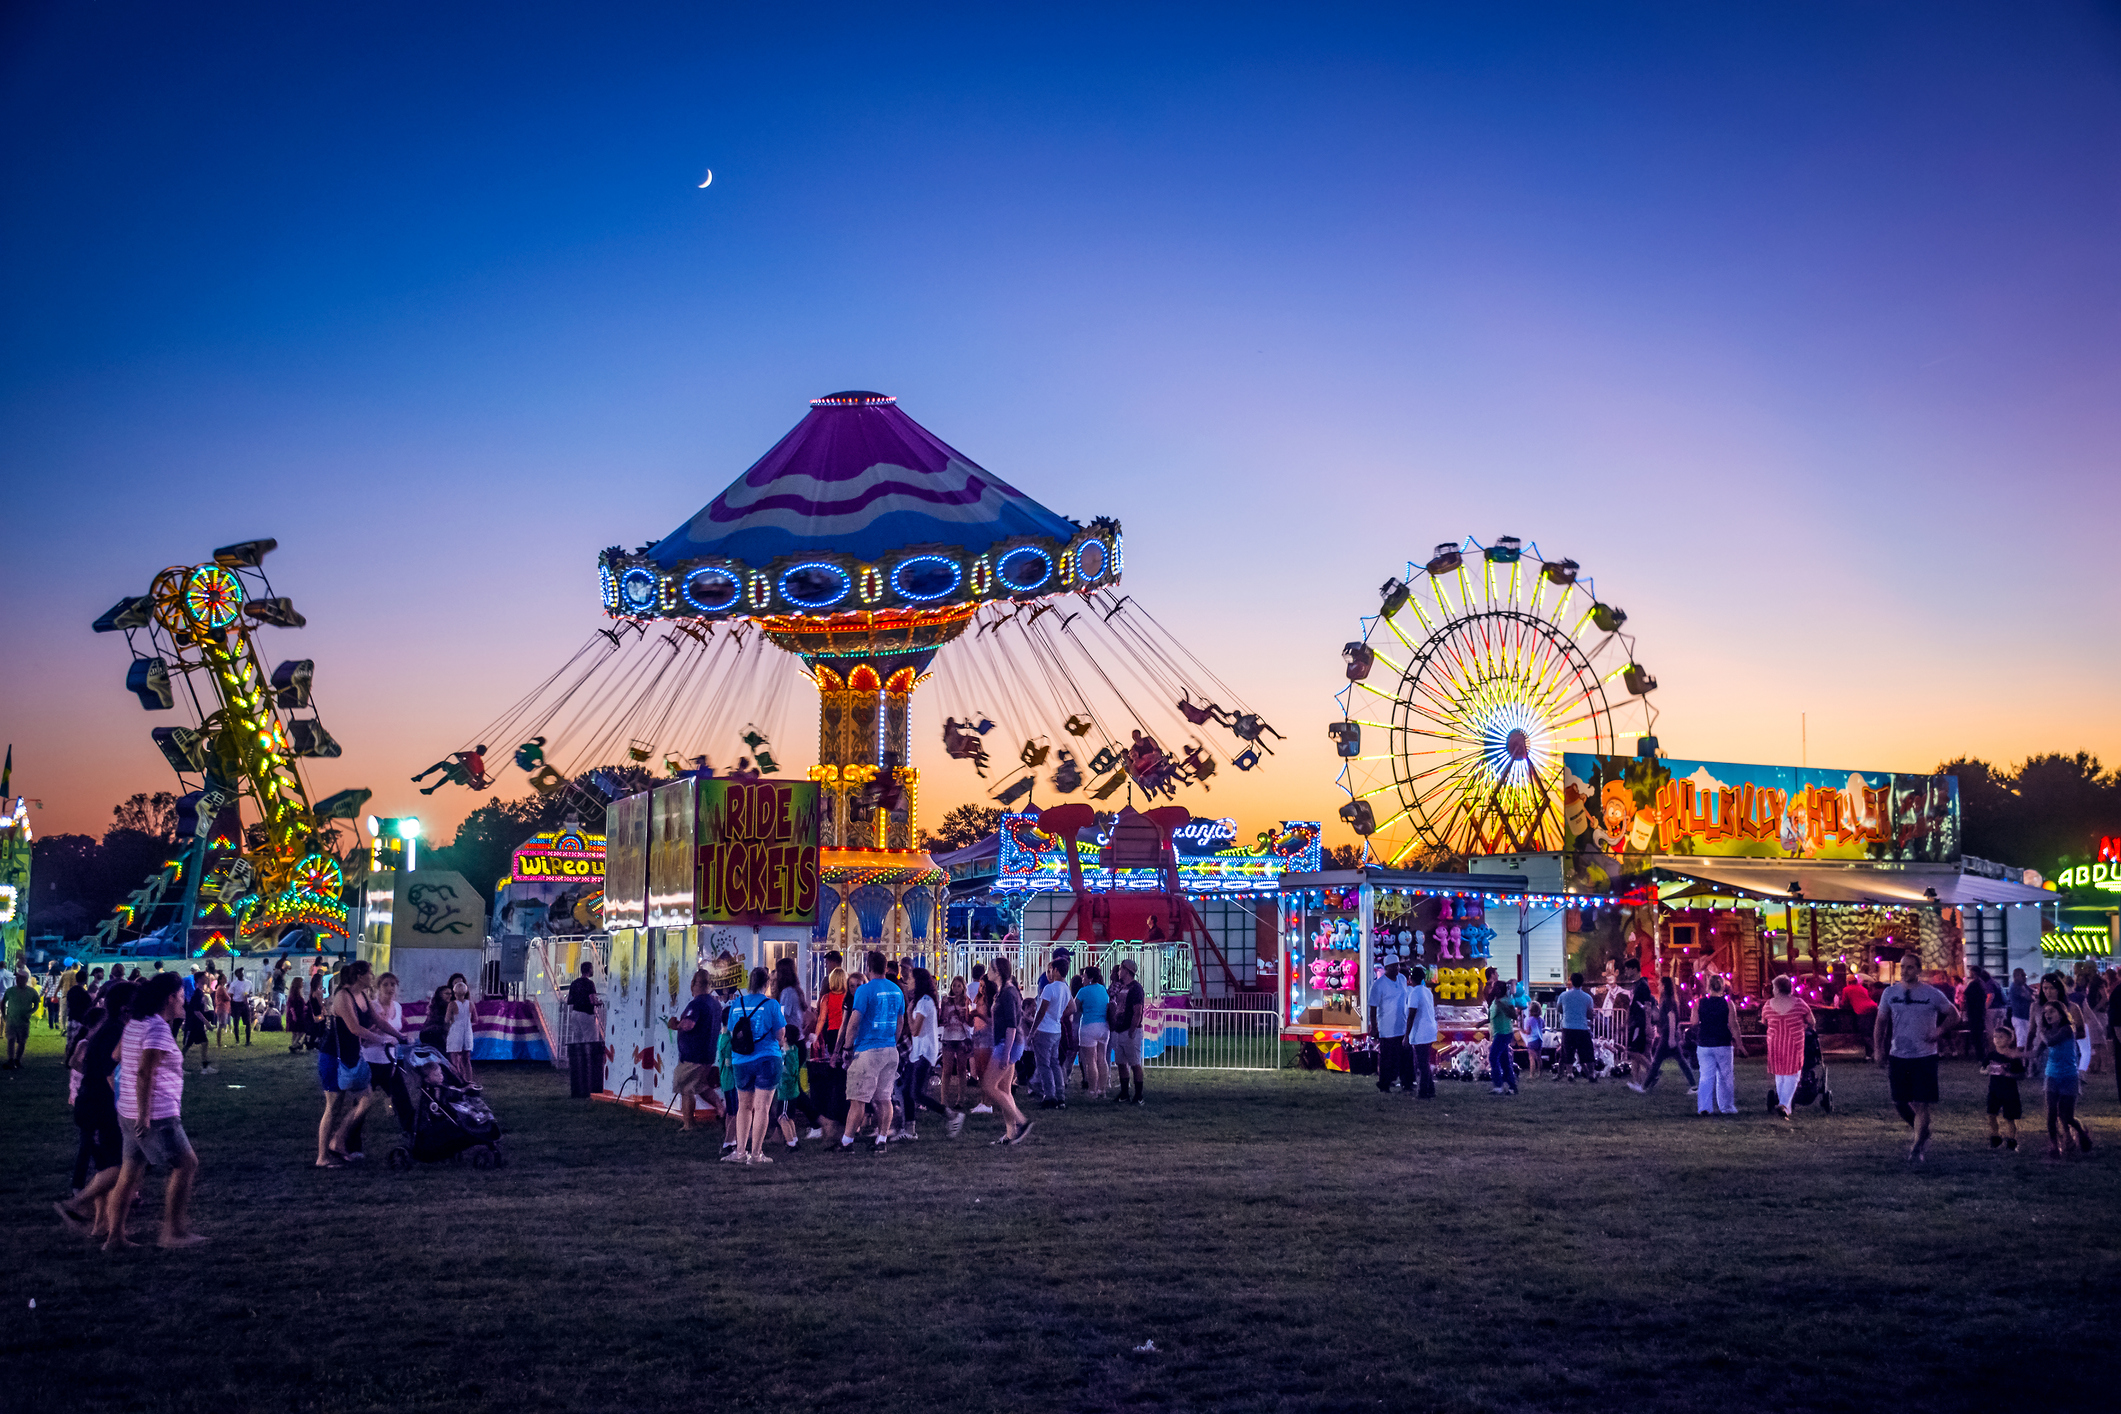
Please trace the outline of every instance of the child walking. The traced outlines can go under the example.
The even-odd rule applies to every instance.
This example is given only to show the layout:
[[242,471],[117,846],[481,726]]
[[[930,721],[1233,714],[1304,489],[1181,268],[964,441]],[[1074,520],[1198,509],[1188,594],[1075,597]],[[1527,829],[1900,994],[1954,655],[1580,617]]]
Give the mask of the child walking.
[[781,1076],[771,1108],[769,1119],[777,1123],[787,1149],[798,1148],[798,1131],[791,1114],[791,1107],[801,1095],[802,1076],[798,1060],[798,1047],[800,1032],[795,1025],[784,1028]]
[[2060,1001],[2047,997],[2050,986],[2061,995],[2060,981],[2043,980],[2041,1002],[2036,1008],[2032,1038],[2032,1054],[2045,1053],[2044,1082],[2047,1099],[2047,1124],[2050,1162],[2061,1162],[2072,1143],[2083,1152],[2091,1152],[2091,1138],[2074,1113],[2081,1088],[2077,1028],[2064,994]]
[[2014,1031],[2006,1025],[1993,1028],[1990,1039],[1990,1057],[1984,1069],[1989,1078],[1986,1106],[1992,1149],[2003,1148],[2015,1152],[2019,1146],[2017,1122],[2023,1115],[2019,1083],[2026,1073],[2024,1052],[2016,1046]]

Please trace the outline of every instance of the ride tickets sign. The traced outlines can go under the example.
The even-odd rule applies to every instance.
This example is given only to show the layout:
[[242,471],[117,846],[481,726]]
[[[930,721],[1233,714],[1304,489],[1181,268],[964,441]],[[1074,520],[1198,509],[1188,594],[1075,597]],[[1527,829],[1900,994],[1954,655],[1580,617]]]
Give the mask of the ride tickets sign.
[[605,837],[572,830],[541,832],[512,853],[511,879],[515,882],[574,882],[603,879],[605,875]]
[[817,782],[766,780],[748,782],[711,777],[700,782],[698,835],[700,868],[699,923],[813,924],[818,906],[820,874],[819,828],[821,788]]

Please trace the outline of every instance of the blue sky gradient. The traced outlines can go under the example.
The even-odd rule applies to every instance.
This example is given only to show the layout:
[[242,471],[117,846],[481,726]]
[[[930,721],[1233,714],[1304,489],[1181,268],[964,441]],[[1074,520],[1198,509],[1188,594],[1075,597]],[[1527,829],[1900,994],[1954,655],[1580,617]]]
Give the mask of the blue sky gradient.
[[[314,774],[450,828],[468,797],[420,799],[405,780],[559,664],[597,623],[595,553],[665,535],[769,448],[824,391],[876,387],[953,445],[1061,514],[1126,521],[1128,587],[1294,740],[1269,768],[1193,804],[1266,820],[1331,814],[1337,652],[1384,578],[1443,538],[1518,534],[1581,561],[1638,629],[1675,756],[1795,762],[1806,712],[1812,764],[1921,770],[1947,755],[2090,748],[2121,760],[2113,527],[2121,502],[2121,23],[2112,7],[1954,5],[813,8],[23,4],[4,19],[6,221],[0,227],[0,465],[6,466],[0,714],[40,828],[100,828],[117,798],[170,779],[123,684],[124,652],[87,623],[162,567],[259,534],[282,542],[269,566],[312,623],[273,650],[317,659],[318,700],[347,754]],[[926,817],[979,785],[933,746],[945,703],[922,702]]]

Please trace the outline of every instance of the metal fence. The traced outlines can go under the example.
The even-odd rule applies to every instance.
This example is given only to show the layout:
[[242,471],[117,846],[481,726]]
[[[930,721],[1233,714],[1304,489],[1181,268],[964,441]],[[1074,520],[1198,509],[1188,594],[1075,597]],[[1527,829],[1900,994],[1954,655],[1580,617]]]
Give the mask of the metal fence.
[[1279,1014],[1276,1010],[1198,1005],[1177,1009],[1166,1003],[1162,1010],[1163,1045],[1156,1055],[1145,1056],[1145,1067],[1208,1070],[1275,1070],[1282,1067],[1283,1047]]

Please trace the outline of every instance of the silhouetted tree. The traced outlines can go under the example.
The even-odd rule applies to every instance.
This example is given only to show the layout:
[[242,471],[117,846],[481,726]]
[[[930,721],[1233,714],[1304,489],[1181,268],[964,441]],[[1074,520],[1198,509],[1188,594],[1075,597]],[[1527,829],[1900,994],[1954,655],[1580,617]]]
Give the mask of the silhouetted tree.
[[955,807],[945,814],[938,828],[932,833],[924,832],[923,847],[931,852],[956,850],[977,842],[997,830],[1004,812],[998,808],[966,804]]

